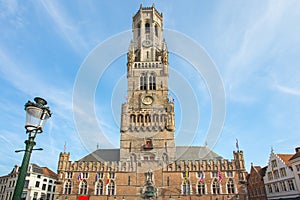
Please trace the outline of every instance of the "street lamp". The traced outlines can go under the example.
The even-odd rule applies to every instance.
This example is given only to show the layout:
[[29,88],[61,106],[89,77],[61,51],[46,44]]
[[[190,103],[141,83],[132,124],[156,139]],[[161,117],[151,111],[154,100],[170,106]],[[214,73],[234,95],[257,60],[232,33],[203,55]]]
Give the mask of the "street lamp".
[[47,119],[51,117],[51,113],[49,107],[46,107],[47,103],[47,101],[39,97],[37,97],[33,99],[35,102],[28,101],[25,105],[26,117],[26,122],[25,127],[27,135],[28,133],[28,138],[25,142],[26,146],[25,152],[19,172],[19,173],[15,189],[14,191],[13,200],[20,200],[22,194],[26,176],[30,159],[31,154],[34,146],[36,144],[34,140],[37,134],[39,134],[43,132],[43,127],[46,123]]

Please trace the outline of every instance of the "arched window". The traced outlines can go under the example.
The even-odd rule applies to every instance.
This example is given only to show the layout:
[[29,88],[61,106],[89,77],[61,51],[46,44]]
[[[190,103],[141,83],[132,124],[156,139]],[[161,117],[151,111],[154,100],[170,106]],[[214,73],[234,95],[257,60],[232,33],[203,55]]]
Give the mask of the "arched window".
[[137,157],[133,152],[130,156],[130,161],[132,162],[136,162],[137,158]]
[[232,179],[229,179],[227,183],[227,193],[230,194],[234,194],[234,183]]
[[146,114],[145,117],[145,121],[146,123],[150,123],[151,122],[151,118],[149,114]]
[[87,184],[86,180],[85,180],[81,181],[81,182],[79,186],[79,194],[83,195],[87,195]]
[[130,123],[136,123],[136,116],[133,114],[131,114],[130,117]]
[[214,179],[213,183],[212,181],[212,194],[220,194],[220,185],[217,179]]
[[96,182],[95,191],[95,195],[103,195],[104,194],[104,190],[103,183],[101,180],[98,182]]
[[190,185],[190,181],[188,180],[184,180],[182,186],[182,194],[187,195],[191,194]]
[[150,33],[150,25],[151,24],[147,23],[145,25],[145,33]]
[[161,116],[161,122],[166,122],[166,116],[167,115],[163,114]]
[[202,195],[206,194],[206,191],[205,184],[200,181],[199,181],[197,185],[197,193]]
[[165,152],[162,156],[162,158],[163,162],[168,163],[168,156]]
[[107,195],[115,195],[115,186],[114,181],[111,180],[109,184],[107,186]]
[[67,180],[64,185],[64,194],[71,194],[72,190],[72,184],[71,180]]
[[159,116],[156,114],[154,114],[153,117],[153,121],[155,122],[159,122]]
[[155,25],[155,36],[158,37],[158,27],[159,26]]
[[145,74],[141,74],[140,79],[140,90],[147,90],[147,82],[146,75]]
[[138,116],[137,122],[139,123],[143,123],[144,119],[143,120],[143,116],[144,115],[140,114]]
[[138,24],[137,29],[138,37],[140,36],[140,32],[141,28],[140,30],[140,24]]
[[149,77],[149,90],[156,90],[156,79],[155,74],[151,74]]

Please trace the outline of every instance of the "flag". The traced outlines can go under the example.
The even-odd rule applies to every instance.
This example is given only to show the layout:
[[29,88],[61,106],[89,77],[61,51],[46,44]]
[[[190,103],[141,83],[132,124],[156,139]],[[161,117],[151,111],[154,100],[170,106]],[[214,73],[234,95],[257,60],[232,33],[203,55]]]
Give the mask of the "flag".
[[239,149],[238,138],[237,140],[236,138],[236,147],[238,151]]
[[64,148],[64,154],[66,151],[66,143],[65,141]]
[[205,175],[204,171],[202,169],[202,172],[200,178],[200,182],[203,183],[204,183]]
[[99,175],[97,171],[95,178],[95,182],[97,182],[99,178]]
[[218,174],[219,182],[222,182],[223,178],[222,180],[222,175],[219,169]]
[[128,97],[126,96],[124,96],[125,101],[128,102]]
[[186,167],[185,178],[188,179],[189,175],[188,167],[187,169]]
[[169,101],[173,103],[175,102],[175,99],[170,95],[169,97]]
[[81,172],[78,174],[77,181],[78,182],[82,181],[83,177],[83,173]]
[[110,173],[108,173],[107,176],[106,185],[109,184],[110,180]]

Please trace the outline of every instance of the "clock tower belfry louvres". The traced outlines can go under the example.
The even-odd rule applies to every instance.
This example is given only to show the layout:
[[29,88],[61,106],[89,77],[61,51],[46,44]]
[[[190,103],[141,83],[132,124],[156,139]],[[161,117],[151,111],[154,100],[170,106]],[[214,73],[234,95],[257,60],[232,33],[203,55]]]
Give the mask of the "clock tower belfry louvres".
[[174,135],[175,128],[174,109],[174,103],[169,101],[168,94],[168,56],[167,45],[162,37],[163,23],[162,24],[163,16],[154,7],[146,8],[141,8],[133,17],[133,39],[130,44],[129,50],[127,56],[128,101],[122,105],[121,126],[120,155],[120,161],[126,161],[133,159],[143,161],[153,160],[166,162],[174,161],[176,157]]
[[[120,138],[120,148],[101,149],[97,146],[96,150],[74,162],[70,161],[70,152],[60,152],[57,171],[58,177],[56,191],[58,200],[121,200],[154,199],[158,200],[171,199],[199,199],[203,200],[220,199],[246,199],[245,186],[246,174],[243,151],[239,150],[233,152],[233,160],[226,159],[214,152],[207,146],[176,146],[175,141],[175,122],[174,103],[169,96],[169,88],[168,84],[169,72],[168,52],[167,45],[162,35],[163,31],[163,16],[153,7],[141,7],[132,19],[132,36],[127,54],[127,77],[127,98],[121,109]],[[103,138],[95,138],[99,141]]]

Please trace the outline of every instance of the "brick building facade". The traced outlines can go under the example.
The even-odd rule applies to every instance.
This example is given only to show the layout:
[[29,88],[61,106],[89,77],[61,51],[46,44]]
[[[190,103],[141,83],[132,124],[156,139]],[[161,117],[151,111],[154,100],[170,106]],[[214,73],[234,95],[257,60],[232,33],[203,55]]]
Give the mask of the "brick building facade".
[[247,177],[247,186],[249,199],[254,200],[266,200],[267,198],[263,178],[265,175],[265,174],[267,167],[260,168],[262,167],[258,166],[255,166],[251,165],[251,167],[249,175]]
[[64,152],[60,154],[58,168],[59,185],[57,185],[58,199],[62,200],[89,199],[166,199],[172,197],[176,199],[246,199],[246,173],[244,163],[244,156],[242,151],[233,152],[233,160],[224,159],[206,146],[175,146],[175,123],[174,102],[169,99],[168,78],[168,54],[167,45],[162,36],[163,26],[163,16],[153,7],[141,7],[133,17],[133,38],[130,44],[127,59],[128,101],[122,105],[120,136],[120,149],[99,149],[79,160],[74,162],[70,161],[70,153]]

